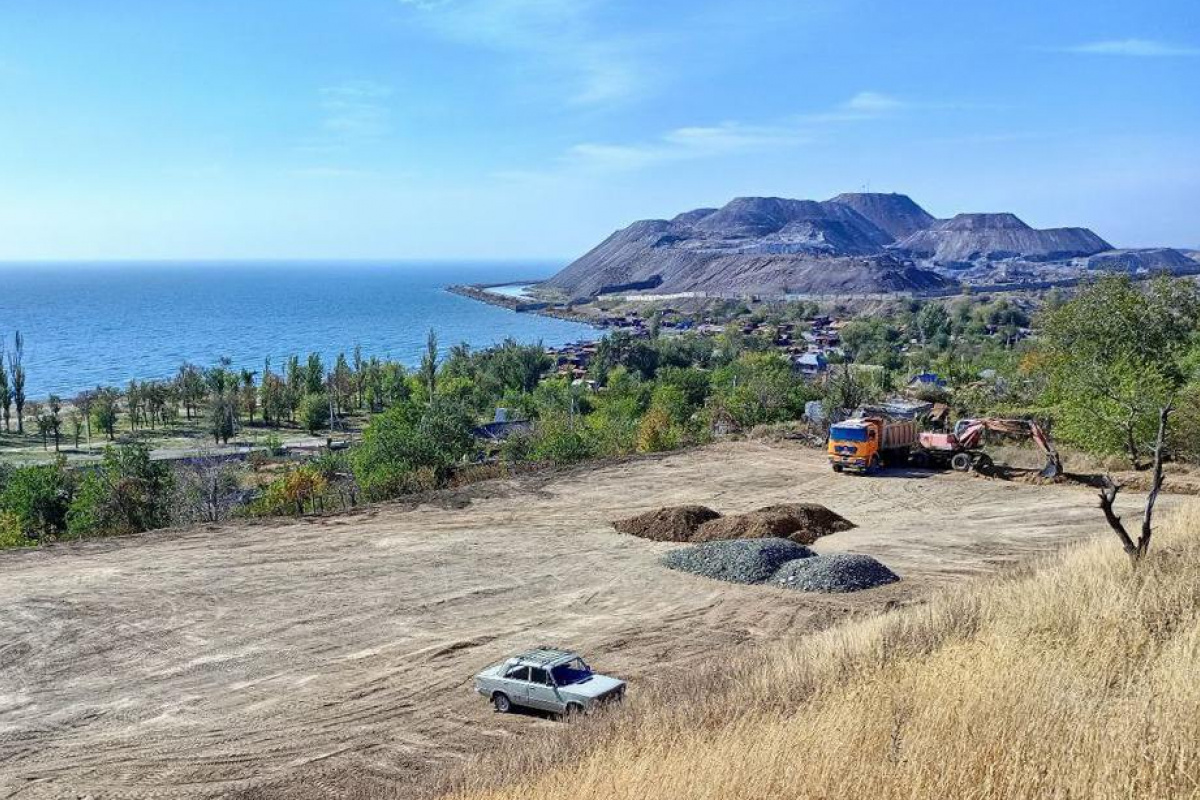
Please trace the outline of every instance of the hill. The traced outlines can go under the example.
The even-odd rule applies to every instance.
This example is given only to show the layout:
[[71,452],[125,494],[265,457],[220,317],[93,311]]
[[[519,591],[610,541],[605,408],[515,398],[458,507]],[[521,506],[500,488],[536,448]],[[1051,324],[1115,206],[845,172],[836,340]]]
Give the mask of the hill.
[[952,286],[952,281],[886,255],[886,247],[896,240],[888,229],[903,230],[930,216],[904,195],[882,195],[877,201],[866,195],[843,195],[825,202],[768,197],[738,197],[718,209],[696,209],[667,220],[642,220],[616,232],[544,284],[578,299],[616,291],[653,288],[656,292],[767,293],[875,292]]
[[1040,284],[1078,279],[1091,270],[1122,270],[1142,274],[1158,271],[1186,274],[1196,272],[1195,257],[1169,248],[1118,250],[1094,232],[1082,227],[1035,229],[1012,213],[963,213],[946,220],[938,220],[906,195],[890,193],[845,193],[825,201],[739,196],[720,208],[698,208],[667,219],[642,220],[616,232],[542,285],[578,301],[608,293],[652,290],[656,293],[701,292],[713,295],[843,294],[948,290],[962,282],[980,286],[1017,283]]
[[894,250],[917,259],[927,259],[942,266],[1016,258],[1031,261],[1059,260],[1091,255],[1112,249],[1111,245],[1086,228],[1034,229],[1011,213],[972,213],[959,215],[912,234],[893,245]]
[[905,194],[863,193],[845,193],[832,198],[831,202],[848,206],[889,234],[893,240],[898,240],[935,225],[939,221]]

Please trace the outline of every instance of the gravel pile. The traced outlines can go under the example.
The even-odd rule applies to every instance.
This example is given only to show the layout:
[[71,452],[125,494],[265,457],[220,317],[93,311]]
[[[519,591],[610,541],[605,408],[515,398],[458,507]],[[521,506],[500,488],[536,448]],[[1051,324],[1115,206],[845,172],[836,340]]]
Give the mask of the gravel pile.
[[761,538],[706,542],[668,553],[662,558],[661,563],[669,568],[730,582],[746,584],[762,583],[768,581],[784,564],[813,557],[814,553],[806,547],[785,539],[775,538]]
[[855,527],[852,523],[822,505],[811,503],[790,503],[765,507],[749,513],[724,517],[706,522],[695,532],[692,541],[700,542],[771,537],[785,538],[803,545],[812,544],[817,538]]
[[771,583],[801,591],[829,592],[834,593],[852,592],[892,583],[901,580],[897,575],[876,559],[865,555],[842,553],[836,553],[789,561],[780,566],[770,579]]
[[721,516],[718,512],[700,505],[684,505],[678,506],[666,507],[612,523],[615,529],[619,532],[657,541],[689,542],[700,526]]

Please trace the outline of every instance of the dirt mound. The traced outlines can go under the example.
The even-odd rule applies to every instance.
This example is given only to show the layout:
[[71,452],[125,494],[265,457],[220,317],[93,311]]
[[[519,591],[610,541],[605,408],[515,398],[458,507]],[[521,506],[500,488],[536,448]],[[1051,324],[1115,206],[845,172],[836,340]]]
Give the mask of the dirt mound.
[[806,547],[776,537],[749,540],[712,541],[673,551],[663,557],[660,562],[669,568],[733,583],[752,584],[762,583],[772,578],[782,565],[792,561],[814,557],[814,553]]
[[720,518],[720,514],[707,507],[698,505],[677,506],[666,507],[612,523],[615,529],[619,532],[657,541],[690,542],[699,528],[703,525]]
[[691,540],[696,542],[773,537],[786,539],[805,545],[813,543],[817,538],[855,527],[849,521],[822,505],[810,503],[790,503],[769,506],[745,514],[723,517],[706,522],[697,529]]

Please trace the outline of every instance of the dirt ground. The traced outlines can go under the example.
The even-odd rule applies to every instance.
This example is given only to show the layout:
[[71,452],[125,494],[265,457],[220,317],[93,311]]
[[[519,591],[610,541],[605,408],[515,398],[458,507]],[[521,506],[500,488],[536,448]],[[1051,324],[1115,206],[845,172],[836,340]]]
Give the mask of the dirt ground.
[[[1081,537],[1109,535],[1089,490],[1021,485],[960,475],[897,471],[877,478],[834,475],[821,454],[790,443],[742,442],[606,466],[479,484],[415,509],[385,506],[341,517],[166,532],[0,555],[0,798],[303,797],[369,796],[372,786],[419,786],[469,753],[552,721],[525,715],[500,716],[470,690],[474,672],[518,649],[550,643],[583,651],[597,668],[639,682],[663,680],[673,669],[743,643],[801,634],[846,617],[920,599],[931,590]],[[849,596],[817,596],[766,587],[725,584],[660,568],[656,557],[676,546],[614,533],[608,521],[664,505],[700,503],[728,514],[780,502],[822,502],[859,526],[817,541],[817,551],[851,550],[876,556],[905,579],[897,584]]]

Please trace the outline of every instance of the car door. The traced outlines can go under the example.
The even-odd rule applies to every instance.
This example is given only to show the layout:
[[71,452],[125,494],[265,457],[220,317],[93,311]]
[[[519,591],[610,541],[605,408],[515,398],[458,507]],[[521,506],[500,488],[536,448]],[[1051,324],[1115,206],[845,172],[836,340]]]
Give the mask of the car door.
[[530,666],[514,666],[505,672],[502,689],[513,704],[524,706],[530,706],[529,690],[530,686],[529,680]]
[[562,712],[564,708],[555,685],[548,670],[534,666],[530,671],[528,686],[529,705],[535,708],[555,712]]

